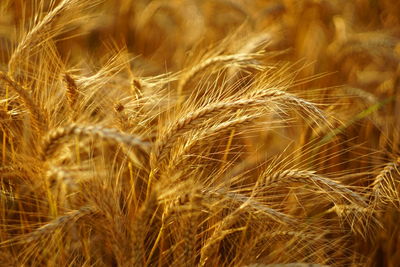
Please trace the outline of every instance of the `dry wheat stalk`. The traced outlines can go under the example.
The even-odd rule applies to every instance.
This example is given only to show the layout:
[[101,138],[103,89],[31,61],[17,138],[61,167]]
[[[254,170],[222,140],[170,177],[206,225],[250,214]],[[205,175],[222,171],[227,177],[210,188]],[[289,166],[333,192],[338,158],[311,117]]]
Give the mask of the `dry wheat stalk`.
[[338,215],[338,217],[346,221],[351,228],[354,233],[357,233],[365,239],[368,239],[371,232],[376,230],[379,228],[383,228],[376,216],[376,211],[370,207],[362,207],[354,205],[335,205],[325,213],[334,212]]
[[299,97],[281,90],[273,88],[266,89],[258,90],[247,95],[247,97],[252,98],[263,98],[267,97],[268,99],[272,95],[282,98],[282,103],[283,101],[284,106],[293,107],[298,108],[306,113],[307,117],[312,118],[318,125],[318,120],[322,121],[330,126],[329,120],[328,120],[326,115],[321,109],[317,108],[315,104],[308,101]]

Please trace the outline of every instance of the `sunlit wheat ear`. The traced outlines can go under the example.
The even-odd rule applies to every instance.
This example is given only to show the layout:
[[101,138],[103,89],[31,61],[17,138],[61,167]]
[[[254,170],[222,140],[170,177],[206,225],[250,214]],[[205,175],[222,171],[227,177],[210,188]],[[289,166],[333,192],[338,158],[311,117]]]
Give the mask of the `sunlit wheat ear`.
[[85,0],[63,0],[53,9],[33,26],[22,38],[13,52],[8,64],[9,68],[9,72],[13,75],[16,70],[18,64],[23,60],[26,54],[42,43],[61,33],[69,27],[72,26],[68,24],[74,20],[72,20],[63,25],[56,25],[56,21],[62,16],[69,16],[78,10],[85,10],[100,3],[100,0],[89,1]]
[[329,194],[334,193],[353,203],[362,207],[367,207],[367,204],[363,197],[353,191],[349,189],[345,186],[337,182],[319,175],[312,171],[297,170],[296,169],[292,170],[288,170],[278,171],[270,175],[264,173],[264,180],[261,185],[267,187],[275,183],[283,182],[281,183],[293,182],[307,184],[321,188]]
[[353,232],[358,234],[365,239],[371,238],[371,231],[375,231],[383,227],[380,223],[376,216],[376,212],[373,208],[369,207],[364,208],[359,206],[351,205],[334,205],[331,209],[327,210],[326,213],[335,212],[341,220],[346,221],[351,228]]
[[115,78],[117,74],[124,70],[124,66],[131,60],[127,55],[127,50],[124,48],[115,48],[105,57],[107,60],[98,71],[93,74],[89,76],[81,76],[75,81],[78,85],[79,89],[84,92],[88,92],[91,94],[95,94],[98,90],[111,82]]
[[149,144],[143,141],[138,137],[122,133],[114,129],[101,127],[102,126],[85,126],[74,124],[72,124],[67,126],[59,128],[49,132],[44,139],[42,147],[42,154],[41,156],[43,160],[51,158],[57,151],[60,145],[60,142],[66,138],[73,136],[92,136],[109,141],[125,145],[129,147],[134,147],[138,148],[143,151],[147,151]]
[[378,103],[379,101],[379,99],[373,94],[365,90],[359,88],[351,87],[344,87],[343,90],[350,95],[355,96],[359,98],[372,105]]
[[286,105],[293,103],[297,107],[312,113],[320,119],[325,117],[322,111],[317,108],[311,103],[282,91],[274,89],[270,89],[259,93],[250,94],[248,98],[236,100],[229,102],[219,102],[210,104],[193,112],[175,122],[171,126],[156,143],[152,155],[151,162],[151,166],[155,166],[156,162],[161,161],[161,164],[165,160],[170,149],[179,138],[186,132],[193,129],[196,125],[201,125],[202,121],[209,119],[215,116],[219,113],[226,112],[234,112],[241,109],[248,109],[254,107],[261,107],[274,104],[274,101],[281,101]]
[[245,97],[252,98],[268,98],[272,96],[278,97],[277,101],[281,100],[282,105],[290,110],[292,108],[296,111],[303,111],[305,114],[305,119],[310,119],[314,121],[318,125],[323,123],[329,125],[329,121],[326,114],[313,103],[295,95],[286,92],[275,88],[268,89],[263,89],[250,93]]
[[164,133],[155,145],[153,152],[152,159],[152,166],[154,166],[158,160],[164,161],[167,153],[168,153],[169,149],[176,141],[181,136],[186,132],[193,129],[193,127],[202,122],[217,115],[218,113],[235,111],[241,109],[254,107],[255,106],[264,104],[264,101],[255,99],[244,99],[230,102],[220,102],[208,105],[195,111],[190,113],[184,117],[178,120],[170,126],[166,133]]
[[371,196],[372,194],[374,204],[377,205],[377,208],[382,207],[390,203],[391,203],[397,207],[399,207],[399,200],[400,198],[398,190],[398,178],[400,175],[399,169],[400,165],[400,156],[396,160],[396,161],[388,163],[375,178],[373,183],[371,184],[372,188]]
[[48,172],[47,170],[46,176],[50,183],[53,179],[58,182],[66,186],[67,190],[71,191],[73,190],[77,190],[78,188],[78,184],[73,174],[67,170],[62,168],[63,167],[58,167],[54,165],[50,166]]
[[47,123],[46,118],[43,114],[43,112],[40,108],[33,100],[29,92],[18,83],[11,78],[9,76],[2,72],[0,72],[0,79],[2,80],[15,91],[22,100],[31,115],[32,125],[36,132],[40,133],[47,130]]
[[[189,154],[194,147],[199,146],[208,142],[210,143],[219,139],[223,134],[233,130],[250,124],[263,114],[259,114],[249,115],[239,117],[219,124],[213,125],[197,132],[186,142],[182,144],[179,150],[173,154],[168,164],[167,173],[174,170],[185,155]],[[164,168],[161,165],[160,168]]]
[[79,220],[83,220],[83,219],[96,216],[99,212],[91,206],[85,206],[79,209],[71,211],[63,215],[58,217],[51,221],[36,229],[30,233],[24,235],[10,240],[4,244],[0,243],[0,247],[2,246],[16,244],[23,244],[42,241],[52,236],[56,231],[67,232],[68,228],[72,226]]
[[[268,33],[259,33],[249,38],[251,39],[247,40],[238,50],[238,54],[244,54],[257,53],[257,51],[264,51],[264,49],[272,40],[272,35]],[[240,73],[240,69],[242,66],[237,66],[233,65],[229,67],[227,74],[228,79],[231,84],[237,79]],[[247,66],[243,66],[243,71],[244,70],[262,70],[268,68],[259,63],[258,64],[259,67],[250,64]],[[282,52],[273,52],[274,56],[278,56]],[[264,57],[268,57],[266,52]],[[257,62],[256,58],[252,62]]]
[[114,109],[116,118],[116,121],[117,127],[123,131],[125,131],[129,130],[129,120],[128,116],[125,112],[125,106],[121,103],[119,102],[114,105]]
[[69,106],[72,112],[75,110],[77,101],[78,101],[79,92],[78,87],[75,80],[70,74],[66,73],[65,73],[63,77],[63,79],[65,83],[67,91],[67,98]]
[[210,58],[203,61],[197,65],[191,68],[186,72],[184,72],[182,77],[179,82],[178,87],[178,96],[181,96],[185,89],[192,79],[202,71],[207,69],[217,64],[226,64],[249,65],[251,61],[258,57],[262,55],[259,53],[242,53],[244,54],[223,55]]
[[293,227],[299,225],[299,222],[294,218],[288,215],[274,209],[248,196],[241,194],[232,192],[228,192],[224,190],[210,189],[205,189],[201,192],[210,199],[216,199],[221,201],[225,201],[232,206],[246,206],[247,209],[252,211],[256,213],[264,219],[272,220],[277,223],[287,225]]

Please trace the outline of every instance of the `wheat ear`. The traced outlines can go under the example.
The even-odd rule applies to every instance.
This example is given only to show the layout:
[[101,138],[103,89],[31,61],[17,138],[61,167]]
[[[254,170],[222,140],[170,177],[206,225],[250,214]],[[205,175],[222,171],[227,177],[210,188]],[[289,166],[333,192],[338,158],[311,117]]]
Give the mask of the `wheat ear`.
[[298,182],[311,185],[316,185],[326,190],[333,191],[339,193],[345,198],[351,201],[351,200],[362,207],[367,207],[366,201],[359,195],[338,182],[332,180],[316,174],[314,173],[316,172],[293,169],[279,171],[265,177],[263,185],[266,186],[279,182]]
[[33,100],[31,96],[27,90],[23,88],[20,84],[15,81],[10,77],[4,73],[0,71],[0,79],[7,83],[16,93],[20,96],[28,110],[31,116],[32,122],[33,127],[39,132],[45,131],[47,128],[47,122],[40,108]]
[[178,87],[178,96],[181,96],[185,88],[189,82],[203,70],[214,65],[219,64],[225,64],[234,63],[238,64],[251,61],[257,56],[261,55],[257,53],[241,53],[243,54],[222,55],[209,58],[194,66],[186,72],[184,74],[180,80]]
[[145,239],[149,229],[151,220],[158,207],[158,194],[156,189],[153,189],[141,208],[140,209],[136,218],[132,226],[132,237],[133,235],[132,250],[133,248],[132,254],[133,256],[128,260],[129,264],[126,266],[132,266],[136,267],[144,266],[147,261],[146,256]]
[[388,163],[375,178],[372,184],[372,190],[371,194],[373,198],[375,205],[381,206],[390,202],[395,205],[399,205],[399,197],[396,186],[395,181],[392,176],[393,172],[400,174],[398,169],[400,165],[400,156],[396,160],[396,161]]
[[217,114],[226,111],[233,111],[245,108],[253,107],[264,103],[264,101],[255,99],[246,99],[242,100],[238,100],[230,102],[220,102],[208,105],[207,106],[190,113],[184,117],[174,123],[166,133],[161,136],[163,137],[156,142],[154,149],[152,162],[154,166],[157,161],[164,160],[168,150],[174,144],[176,140],[186,132],[193,129],[193,126],[204,121],[205,120],[211,118]]
[[193,129],[194,125],[199,124],[204,121],[215,116],[219,113],[226,112],[234,112],[241,109],[247,109],[253,107],[265,105],[268,101],[277,100],[285,101],[285,104],[293,103],[298,107],[300,107],[322,118],[325,118],[324,114],[312,103],[280,90],[275,89],[271,89],[261,92],[263,93],[251,94],[248,98],[227,102],[221,102],[213,103],[190,113],[174,123],[172,125],[162,136],[162,138],[158,140],[154,147],[151,160],[151,166],[154,167],[156,162],[162,162],[166,159],[167,154],[178,138],[179,138],[186,132]]
[[[58,29],[51,29],[52,24],[63,14],[67,14],[67,11],[72,11],[77,9],[81,10],[95,5],[99,2],[98,0],[92,1],[70,0],[63,0],[52,10],[38,23],[26,34],[15,49],[11,56],[8,64],[10,73],[13,73],[17,60],[25,51],[30,50],[35,46],[46,39],[50,39],[50,37],[61,31],[62,27]],[[53,34],[45,34],[47,33],[51,33],[51,30],[53,30]]]
[[63,77],[63,79],[66,85],[67,91],[67,97],[69,106],[72,112],[73,111],[75,110],[75,106],[78,99],[78,93],[79,95],[78,87],[75,81],[72,77],[72,76],[67,73],[65,73]]
[[71,136],[80,136],[84,135],[89,136],[95,136],[105,140],[109,140],[132,147],[137,147],[145,151],[149,145],[138,137],[119,132],[114,129],[106,128],[99,126],[85,126],[74,124],[72,124],[67,126],[56,129],[50,132],[44,139],[42,147],[42,159],[44,160],[51,157],[57,150],[61,139]]
[[232,204],[238,205],[242,205],[246,204],[246,208],[254,211],[261,215],[264,215],[263,218],[268,218],[281,224],[284,224],[292,226],[296,226],[299,222],[295,219],[287,215],[265,205],[257,201],[251,197],[238,193],[228,192],[224,190],[220,189],[202,189],[204,195],[211,199],[215,198],[220,199],[226,200]]
[[92,207],[88,206],[85,206],[77,210],[70,211],[63,215],[58,217],[42,226],[38,228],[32,232],[15,238],[7,241],[7,243],[0,243],[0,247],[10,244],[10,245],[17,244],[23,244],[40,241],[54,234],[56,230],[63,229],[66,233],[66,228],[72,226],[76,222],[81,219],[87,217],[92,217],[98,213],[98,211]]
[[238,128],[249,124],[253,122],[253,121],[261,116],[261,114],[257,114],[253,115],[247,115],[243,116],[215,125],[205,129],[200,133],[195,135],[185,144],[183,146],[178,152],[173,155],[169,164],[168,165],[168,169],[167,173],[175,169],[179,163],[179,161],[183,156],[188,154],[194,147],[205,142],[212,142],[218,139],[222,133],[229,132]]

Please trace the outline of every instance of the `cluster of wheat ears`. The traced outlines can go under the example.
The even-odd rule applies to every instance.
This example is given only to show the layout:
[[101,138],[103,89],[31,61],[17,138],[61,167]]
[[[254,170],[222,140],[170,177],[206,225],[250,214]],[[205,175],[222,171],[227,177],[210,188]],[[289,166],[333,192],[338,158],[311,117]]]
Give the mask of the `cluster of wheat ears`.
[[398,266],[400,259],[400,131],[400,2],[387,0],[102,0],[0,0],[0,266],[304,266]]

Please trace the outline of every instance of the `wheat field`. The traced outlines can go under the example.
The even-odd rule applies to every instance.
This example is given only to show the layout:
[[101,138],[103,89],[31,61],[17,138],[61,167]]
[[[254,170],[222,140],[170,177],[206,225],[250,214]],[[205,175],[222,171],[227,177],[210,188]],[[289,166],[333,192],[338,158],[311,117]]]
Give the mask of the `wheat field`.
[[16,0],[0,0],[0,266],[241,266],[245,267],[398,266],[400,257],[400,2],[394,0]]

